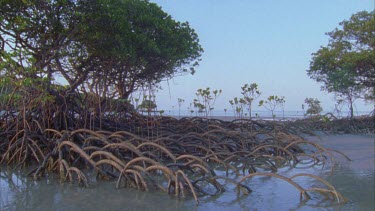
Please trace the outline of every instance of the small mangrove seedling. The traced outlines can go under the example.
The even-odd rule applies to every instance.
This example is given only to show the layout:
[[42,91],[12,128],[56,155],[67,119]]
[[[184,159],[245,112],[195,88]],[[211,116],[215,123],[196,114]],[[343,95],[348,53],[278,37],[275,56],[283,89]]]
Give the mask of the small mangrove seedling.
[[310,117],[314,115],[319,115],[323,110],[323,109],[320,104],[320,102],[316,97],[315,99],[311,98],[306,98],[305,100],[305,104],[306,103],[308,107],[306,113],[308,115],[310,115]]
[[212,93],[209,87],[205,88],[207,89],[198,89],[196,93],[197,98],[195,99],[194,100],[194,107],[198,108],[198,112],[204,112],[206,119],[210,114],[213,109],[214,109],[214,105],[218,96],[220,96],[222,92],[222,90],[212,90]]
[[261,93],[258,89],[258,85],[255,83],[251,83],[253,84],[245,84],[245,85],[241,87],[242,91],[241,94],[243,95],[243,99],[247,105],[247,107],[246,107],[249,113],[249,118],[251,121],[252,117],[252,105],[253,101],[257,99],[261,94]]
[[266,101],[265,100],[261,100],[259,103],[259,106],[262,106],[268,110],[271,111],[272,117],[274,122],[275,121],[276,114],[275,116],[274,112],[277,106],[281,105],[283,103],[284,99],[285,98],[274,95],[272,95],[268,97]]
[[190,103],[188,107],[187,106],[188,112],[189,114],[190,112],[190,116],[192,116],[194,112],[193,107],[193,103]]
[[181,112],[180,114],[181,110],[181,107],[182,105],[185,100],[180,98],[178,98],[178,102],[179,112],[179,119],[181,116]]
[[151,96],[144,95],[142,103],[138,105],[138,109],[143,112],[148,112],[146,113],[150,116],[152,111],[156,109],[157,107],[157,106],[154,99],[151,98]]
[[285,104],[286,100],[285,102],[285,96],[281,96],[280,99],[280,105],[282,109],[282,117],[284,121],[285,118]]
[[197,99],[194,99],[193,102],[193,107],[194,105],[196,115],[203,113],[203,111],[205,107],[204,105],[200,103]]
[[245,105],[245,100],[243,98],[239,98],[235,97],[231,100],[229,100],[229,102],[231,105],[234,112],[234,117],[243,118],[243,108]]

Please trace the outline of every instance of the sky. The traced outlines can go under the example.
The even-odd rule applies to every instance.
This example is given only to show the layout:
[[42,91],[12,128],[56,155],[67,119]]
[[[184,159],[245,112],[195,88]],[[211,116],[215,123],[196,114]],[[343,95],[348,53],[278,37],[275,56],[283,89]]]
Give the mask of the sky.
[[[285,96],[286,101],[285,110],[293,111],[300,110],[305,97],[319,98],[325,111],[331,111],[335,108],[333,95],[319,90],[321,85],[308,77],[306,71],[309,67],[312,53],[316,52],[320,47],[327,45],[329,37],[325,33],[333,30],[339,26],[339,22],[349,19],[352,14],[365,10],[370,11],[374,9],[374,0],[316,0],[312,1],[290,0],[257,0],[150,0],[157,4],[175,20],[183,22],[188,21],[199,37],[200,43],[204,50],[200,64],[194,75],[180,76],[161,83],[162,90],[156,92],[156,101],[159,109],[169,110],[178,108],[178,97],[186,100],[180,109],[186,109],[193,100],[197,89],[201,88],[222,89],[222,94],[218,97],[214,106],[215,110],[232,109],[228,101],[234,97],[241,97],[241,87],[245,84],[257,83],[262,94],[255,103],[257,105],[259,100],[264,99],[271,95]],[[358,111],[372,110],[375,104],[357,100],[355,104]],[[254,110],[264,110],[255,105]]]

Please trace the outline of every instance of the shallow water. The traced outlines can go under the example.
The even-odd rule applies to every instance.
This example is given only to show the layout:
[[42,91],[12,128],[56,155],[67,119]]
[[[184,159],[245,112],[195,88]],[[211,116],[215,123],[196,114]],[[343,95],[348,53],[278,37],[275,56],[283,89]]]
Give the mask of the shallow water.
[[320,144],[325,147],[337,150],[344,153],[353,161],[347,162],[342,156],[338,155],[336,159],[339,163],[336,167],[333,175],[325,177],[335,188],[351,201],[343,206],[344,210],[375,210],[375,194],[374,196],[375,189],[374,178],[375,164],[375,139],[374,135],[370,136],[350,135],[338,135],[336,136],[324,136],[320,139],[314,138],[309,139]]
[[[5,168],[0,168],[0,210],[286,210],[374,210],[374,137],[351,135],[344,135],[340,136],[324,136],[320,139],[313,137],[308,138],[326,147],[338,150],[348,155],[353,161],[349,162],[339,155],[335,156],[339,164],[335,166],[334,174],[330,176],[328,167],[317,166],[312,168],[304,169],[301,165],[294,169],[286,168],[279,170],[278,174],[287,175],[303,172],[318,175],[332,183],[350,202],[343,205],[332,205],[331,201],[326,201],[316,195],[309,201],[300,201],[298,191],[291,185],[275,178],[263,177],[258,177],[248,180],[246,184],[252,188],[253,192],[247,196],[242,194],[238,196],[235,188],[232,184],[225,185],[228,190],[218,197],[204,197],[200,199],[200,203],[197,207],[193,198],[180,199],[162,192],[144,192],[131,189],[115,189],[115,182],[93,182],[90,188],[82,188],[74,184],[65,183],[61,184],[56,180],[52,178],[35,181],[31,178],[24,176],[24,172]],[[317,183],[307,178],[298,178],[297,182],[304,188]]]

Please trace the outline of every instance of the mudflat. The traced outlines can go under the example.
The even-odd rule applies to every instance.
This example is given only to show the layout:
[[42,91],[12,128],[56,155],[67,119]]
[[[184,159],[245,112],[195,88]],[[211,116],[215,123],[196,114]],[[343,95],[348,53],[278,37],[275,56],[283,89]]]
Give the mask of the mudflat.
[[336,154],[335,158],[341,164],[349,165],[353,170],[364,171],[374,171],[375,169],[375,134],[369,135],[362,135],[347,134],[343,135],[322,135],[318,137],[307,137],[308,140],[319,144],[326,148],[337,150],[343,153],[349,157],[353,161],[347,162],[343,156],[337,155]]

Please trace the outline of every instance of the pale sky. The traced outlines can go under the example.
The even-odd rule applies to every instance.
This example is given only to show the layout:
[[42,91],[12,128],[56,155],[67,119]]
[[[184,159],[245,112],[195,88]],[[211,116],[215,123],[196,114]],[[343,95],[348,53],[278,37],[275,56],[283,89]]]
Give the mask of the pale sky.
[[[341,21],[349,19],[352,14],[365,10],[370,11],[374,9],[374,0],[312,0],[308,1],[296,0],[230,0],[150,0],[156,3],[176,20],[189,22],[191,27],[196,30],[201,44],[205,51],[202,56],[202,60],[194,76],[188,75],[175,78],[169,81],[169,86],[165,81],[161,84],[163,89],[156,94],[156,99],[159,109],[169,110],[177,107],[177,99],[181,98],[186,100],[182,107],[186,109],[195,96],[196,90],[200,88],[222,89],[223,93],[216,101],[215,110],[231,109],[228,101],[234,97],[241,97],[241,87],[246,83],[257,83],[262,94],[258,100],[266,98],[270,95],[285,96],[286,101],[285,110],[301,110],[301,105],[306,97],[319,98],[325,111],[331,111],[334,107],[333,95],[320,91],[321,85],[308,77],[306,71],[309,67],[312,53],[316,52],[320,46],[325,46],[328,42],[328,36],[324,34],[335,29]],[[375,105],[358,100],[356,104],[357,111],[371,110]],[[264,110],[255,105],[254,110]]]

